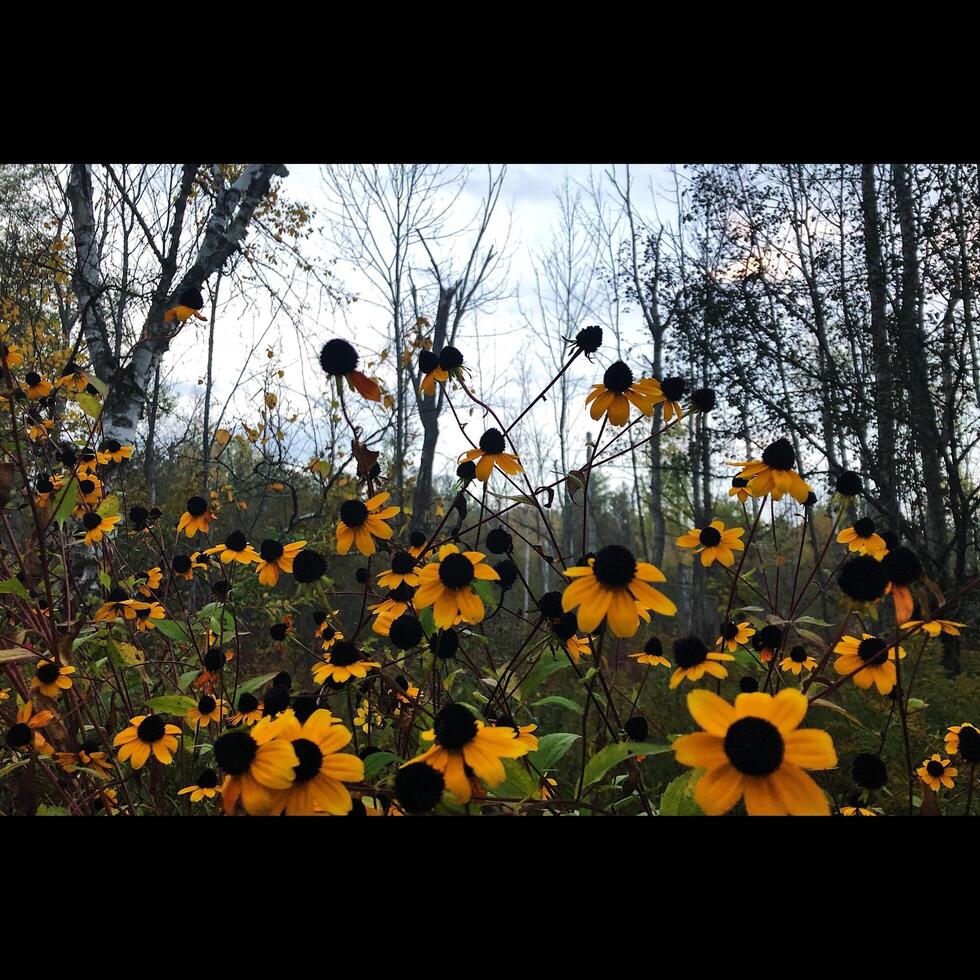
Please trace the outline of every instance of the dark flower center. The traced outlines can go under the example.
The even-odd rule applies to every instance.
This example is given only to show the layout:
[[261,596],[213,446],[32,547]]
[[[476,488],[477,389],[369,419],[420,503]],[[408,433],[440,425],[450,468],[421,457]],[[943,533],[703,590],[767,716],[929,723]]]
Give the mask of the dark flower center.
[[516,581],[518,574],[518,570],[516,564],[508,558],[497,563],[493,566],[499,577],[497,584],[502,590],[506,590],[513,586]]
[[784,754],[784,741],[778,729],[770,722],[760,718],[750,716],[736,720],[728,729],[723,744],[725,752],[732,764],[740,773],[750,776],[766,776],[777,770],[782,762]]
[[147,526],[149,515],[147,509],[138,505],[131,508],[128,515],[131,523],[140,531]]
[[422,547],[426,542],[426,536],[422,531],[416,530],[409,535],[410,545],[415,548]]
[[129,593],[124,589],[117,587],[108,592],[107,601],[111,603],[116,603],[126,601],[130,598]]
[[215,647],[208,650],[204,657],[204,665],[207,670],[214,672],[220,670],[225,662],[225,659],[220,649]]
[[590,325],[582,329],[576,334],[575,343],[584,353],[589,354],[595,353],[601,345],[603,335],[602,328],[597,325]]
[[190,557],[186,555],[179,554],[174,556],[172,563],[172,570],[178,574],[186,574],[191,571],[192,565]]
[[665,377],[661,383],[661,390],[668,401],[678,401],[684,394],[687,387],[687,383],[682,377]]
[[880,598],[884,593],[888,580],[883,565],[888,556],[880,562],[870,555],[862,555],[849,560],[842,567],[838,577],[838,583],[841,589],[848,597],[857,602],[871,602]]
[[79,488],[84,495],[90,495],[95,489],[95,482],[89,479],[86,479],[79,482]]
[[980,762],[980,732],[976,729],[968,725],[963,725],[959,733],[958,744],[958,754],[967,761],[974,764]]
[[294,767],[296,782],[301,783],[307,782],[319,774],[323,763],[323,753],[315,743],[305,738],[293,740],[292,745],[299,760],[299,764]]
[[214,744],[214,755],[219,766],[223,771],[232,776],[239,776],[248,771],[258,751],[258,745],[248,731],[240,728],[232,730],[221,735]]
[[876,530],[876,526],[873,520],[867,517],[863,517],[855,522],[853,528],[859,538],[869,538]]
[[488,550],[494,554],[504,554],[510,552],[513,547],[513,540],[511,535],[504,528],[496,527],[488,533],[486,541]]
[[392,556],[391,563],[391,569],[394,574],[401,575],[406,575],[411,573],[415,567],[415,560],[409,553],[402,551],[398,551]]
[[439,366],[448,371],[461,367],[464,359],[462,354],[457,348],[450,346],[445,346],[439,354]]
[[25,746],[30,742],[31,736],[31,730],[27,724],[23,723],[17,723],[8,730],[6,738],[8,745],[12,748],[21,748]]
[[427,350],[422,350],[419,354],[419,363],[420,369],[423,374],[428,375],[439,367],[439,357],[431,351]]
[[860,475],[852,471],[842,471],[837,477],[835,485],[836,492],[845,496],[858,496],[862,491],[863,487],[863,483]]
[[578,627],[576,612],[569,612],[564,614],[560,620],[552,626],[552,632],[563,642],[567,642],[576,634]]
[[405,613],[393,621],[390,627],[389,636],[392,643],[400,649],[407,650],[417,646],[423,638],[423,628],[418,618],[411,614]]
[[887,784],[888,779],[886,766],[879,756],[869,753],[861,753],[855,757],[852,768],[852,777],[857,784],[863,788],[872,790],[880,788]]
[[389,599],[398,602],[406,603],[411,600],[415,592],[414,588],[405,582],[403,582],[389,592]]
[[262,542],[260,549],[260,555],[263,560],[267,562],[276,562],[284,554],[284,549],[281,543],[275,540],[267,539]]
[[[476,463],[472,460],[466,460],[459,465],[456,472],[457,477],[461,480],[471,480],[475,478],[476,468]],[[419,547],[426,542],[424,539],[414,547]]]
[[436,740],[439,745],[450,750],[460,750],[475,738],[478,730],[476,718],[467,708],[459,704],[451,703],[444,706],[436,716],[434,726]]
[[931,759],[926,766],[927,773],[932,777],[937,778],[943,775],[945,768],[941,763]]
[[217,774],[213,769],[207,768],[201,772],[197,779],[196,784],[199,788],[209,789],[214,788],[218,785],[218,779]]
[[204,299],[199,289],[192,286],[183,290],[180,295],[178,300],[179,304],[196,310],[202,309],[204,305]]
[[293,697],[292,708],[297,719],[302,724],[319,708],[317,696],[306,694]]
[[920,560],[912,550],[904,546],[899,546],[889,551],[881,561],[881,567],[890,582],[895,585],[906,586],[917,580],[922,575],[922,566]]
[[358,364],[358,355],[354,347],[348,342],[338,337],[327,342],[320,351],[320,364],[325,373],[334,376],[340,376],[345,375],[356,369]]
[[270,626],[269,632],[272,639],[277,642],[283,642],[288,633],[288,624],[284,623],[275,623]]
[[82,523],[87,531],[92,531],[100,526],[102,519],[99,514],[92,512],[88,512],[83,516]]
[[35,372],[29,372],[25,375],[25,379],[30,387],[34,387],[41,383],[41,376]]
[[150,714],[142,721],[137,728],[137,735],[140,741],[145,743],[152,744],[163,738],[165,734],[165,725],[163,721],[159,716]]
[[445,587],[451,589],[456,589],[468,586],[474,577],[474,567],[472,562],[461,553],[451,553],[439,563],[439,577]]
[[629,740],[635,742],[645,742],[649,733],[649,728],[648,723],[644,717],[640,716],[634,716],[627,720],[623,727],[624,732]]
[[80,751],[84,752],[89,755],[93,754],[101,749],[101,743],[98,738],[92,738],[85,741],[80,747]]
[[504,437],[497,428],[490,428],[484,432],[479,441],[479,446],[484,453],[492,455],[500,454],[504,452],[506,447]]
[[564,614],[561,593],[556,591],[552,591],[544,594],[538,604],[543,615],[550,620],[559,620]]
[[721,633],[724,640],[730,640],[735,639],[738,633],[738,626],[734,620],[729,620],[721,624]]
[[343,502],[340,507],[340,519],[348,528],[359,528],[365,523],[369,515],[368,507],[361,501],[356,499],[350,499]]
[[334,665],[342,667],[346,667],[360,660],[361,656],[357,646],[352,642],[345,640],[340,640],[335,643],[330,652],[330,662]]
[[235,552],[239,552],[244,551],[247,546],[247,539],[244,533],[240,530],[236,530],[227,536],[224,543],[226,549]]
[[745,478],[739,477],[734,477],[732,480],[732,488],[744,488],[748,486],[749,480]]
[[603,385],[607,390],[617,394],[623,394],[633,385],[634,376],[630,368],[623,361],[617,361],[605,370],[603,377]]
[[857,653],[861,660],[872,665],[880,665],[885,663],[888,658],[887,654],[886,643],[877,637],[872,637],[862,640],[858,647]]
[[610,588],[621,588],[629,585],[635,577],[637,565],[635,558],[629,550],[619,545],[610,545],[601,549],[597,554],[593,564],[593,574],[600,583]]
[[709,650],[701,639],[692,635],[675,641],[673,648],[676,665],[681,668],[690,669],[706,661]]
[[244,693],[239,697],[238,704],[238,709],[240,713],[247,714],[256,710],[259,704],[258,700],[252,693]]
[[444,630],[433,634],[429,639],[429,646],[434,655],[440,659],[447,660],[454,657],[458,649],[459,642],[457,634],[452,630]]
[[322,555],[314,551],[306,549],[300,552],[294,560],[293,569],[294,578],[300,583],[307,583],[315,581],[326,573],[326,562]]
[[663,648],[662,643],[659,637],[654,636],[654,637],[649,638],[644,647],[644,653],[655,656],[663,656]]
[[403,809],[410,814],[421,814],[432,810],[440,801],[445,785],[443,774],[425,762],[419,762],[398,769],[395,774],[394,789],[396,798]]
[[717,529],[709,525],[699,531],[699,539],[701,544],[707,548],[715,547],[721,542],[721,534]]
[[806,660],[808,656],[806,649],[801,645],[795,645],[790,652],[790,658],[794,663],[803,664]]
[[716,395],[713,389],[707,388],[698,388],[692,394],[692,404],[698,409],[703,412],[709,412],[716,406]]
[[48,663],[39,667],[36,672],[36,675],[43,684],[49,685],[55,682],[60,675],[58,664]]
[[208,695],[204,695],[199,699],[197,707],[199,712],[203,715],[209,715],[215,710],[217,703],[215,699]]
[[53,492],[55,488],[53,483],[50,478],[46,476],[41,476],[37,482],[37,492],[43,494]]
[[186,509],[189,514],[193,517],[202,517],[208,508],[208,503],[202,496],[193,496],[187,500]]
[[152,605],[148,604],[146,608],[139,608],[135,609],[136,617],[141,620],[144,620],[151,617],[152,609]]
[[781,438],[768,446],[763,453],[762,461],[772,469],[777,470],[791,470],[796,462],[795,452],[790,442],[785,438]]
[[740,679],[739,686],[741,692],[746,693],[752,693],[758,691],[759,687],[759,683],[757,679],[751,676],[745,676]]

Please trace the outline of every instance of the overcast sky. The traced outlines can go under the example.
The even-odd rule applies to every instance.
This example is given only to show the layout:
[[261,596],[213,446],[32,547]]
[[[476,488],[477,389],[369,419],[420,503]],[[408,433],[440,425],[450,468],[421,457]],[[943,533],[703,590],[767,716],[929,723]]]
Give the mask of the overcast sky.
[[[566,178],[586,186],[591,174],[599,181],[611,165],[509,164],[500,200],[490,232],[499,242],[510,228],[508,247],[510,258],[504,299],[465,325],[460,343],[469,364],[480,367],[475,382],[507,416],[532,397],[549,378],[535,354],[535,270],[540,252],[548,247],[561,217],[557,197]],[[380,353],[389,324],[382,309],[372,303],[372,285],[349,263],[339,262],[334,271],[344,289],[359,296],[359,301],[338,311],[318,302],[315,292],[308,297],[313,308],[297,325],[261,306],[248,310],[225,308],[216,338],[215,397],[220,405],[231,400],[221,424],[231,428],[240,419],[254,424],[261,399],[260,374],[273,364],[286,372],[286,383],[302,416],[306,408],[297,394],[300,388],[327,396],[326,380],[313,362],[313,352],[333,336],[347,336],[367,358]],[[178,336],[168,363],[171,382],[189,407],[204,374],[206,362],[206,331],[195,325]],[[668,165],[632,165],[634,202],[639,213],[670,220],[675,179]],[[291,165],[282,189],[289,198],[306,200],[323,213],[329,205],[318,165]],[[487,186],[486,165],[474,164],[469,183],[454,208],[452,218],[461,223],[478,208]],[[455,469],[454,457],[469,446],[448,415],[444,421],[437,468]],[[589,384],[601,380],[602,366],[581,361],[575,368],[583,399]],[[329,259],[336,251],[325,238],[303,245]],[[592,424],[583,407],[576,425],[582,444]],[[550,407],[542,406],[530,420],[537,427],[550,425]],[[515,376],[518,362],[531,377],[526,393]],[[376,373],[393,384],[393,370],[385,365]],[[473,422],[474,439],[482,432],[482,418]],[[246,378],[239,384],[239,367],[247,362]],[[266,357],[267,345],[276,352],[273,362]],[[625,173],[625,165],[616,166],[621,180]]]

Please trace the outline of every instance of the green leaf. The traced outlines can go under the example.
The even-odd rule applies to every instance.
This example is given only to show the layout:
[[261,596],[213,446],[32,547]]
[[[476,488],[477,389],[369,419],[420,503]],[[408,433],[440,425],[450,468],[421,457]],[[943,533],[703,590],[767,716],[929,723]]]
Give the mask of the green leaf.
[[78,486],[77,480],[73,477],[65,487],[56,492],[57,505],[52,518],[62,528],[69,518],[77,502]]
[[547,678],[557,671],[567,668],[570,664],[567,657],[557,657],[545,650],[540,657],[538,661],[520,684],[520,689],[523,695],[527,697],[535,693]]
[[98,391],[101,397],[105,398],[108,392],[108,386],[91,372],[86,372],[86,376],[88,383]]
[[798,616],[793,621],[794,623],[801,622],[826,627],[830,627],[832,624],[816,618],[808,616]]
[[552,706],[564,708],[572,711],[580,715],[583,713],[583,708],[577,702],[565,697],[555,695],[551,695],[543,698],[537,701],[531,702],[530,706],[535,707],[543,707]]
[[198,677],[200,672],[197,670],[191,670],[183,673],[179,677],[177,685],[179,690],[185,691],[192,682]]
[[388,751],[380,751],[368,755],[364,761],[364,779],[368,781],[372,780],[385,768],[393,761],[398,761],[400,758],[393,753]]
[[503,797],[514,797],[520,799],[536,798],[539,793],[539,788],[536,778],[523,766],[516,760],[508,759],[501,759],[506,773],[506,780],[493,789],[493,795]]
[[420,623],[426,636],[430,637],[435,631],[433,606],[429,606],[422,610],[419,616]]
[[198,703],[193,699],[183,695],[163,695],[152,699],[146,702],[147,706],[155,713],[183,716]]
[[56,806],[52,806],[44,804],[39,804],[36,811],[36,816],[67,816],[67,811],[64,807]]
[[474,590],[489,609],[497,608],[498,603],[498,598],[493,587],[493,583],[481,580],[474,580],[471,584]]
[[97,419],[101,412],[102,406],[98,398],[86,392],[82,392],[76,395],[75,400],[85,413],[93,419]]
[[192,643],[192,638],[185,627],[173,620],[163,619],[159,620],[154,620],[155,627],[162,635],[175,642],[179,642]]
[[693,795],[694,789],[704,770],[698,769],[693,769],[676,778],[665,788],[660,801],[660,815],[665,816],[700,816],[705,814],[695,800]]
[[576,740],[580,739],[581,735],[572,733],[553,733],[539,737],[539,748],[528,756],[529,761],[538,769],[542,771],[554,768],[556,764],[569,750]]
[[98,514],[103,517],[111,517],[119,515],[119,496],[112,494],[105,497],[100,504],[97,510]]
[[671,746],[648,743],[623,742],[608,745],[589,760],[586,766],[582,785],[583,789],[598,781],[609,769],[631,757],[638,755],[646,756],[660,754],[671,751]]
[[30,594],[20,580],[16,578],[10,578],[0,583],[0,594],[12,594],[25,599],[30,599]]
[[98,578],[100,583],[104,589],[109,590],[111,585],[111,579],[109,575],[104,571],[100,570],[98,573]]
[[277,671],[259,676],[248,681],[241,683],[238,688],[239,694],[244,693],[253,693],[258,689],[270,681],[279,673]]
[[30,758],[24,758],[11,763],[0,769],[0,779],[2,779],[11,772],[28,764],[33,760]]

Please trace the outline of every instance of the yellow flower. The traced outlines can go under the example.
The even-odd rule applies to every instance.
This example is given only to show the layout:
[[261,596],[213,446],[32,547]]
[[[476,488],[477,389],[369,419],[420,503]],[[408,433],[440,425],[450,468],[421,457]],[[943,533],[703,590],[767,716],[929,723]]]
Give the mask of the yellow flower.
[[721,662],[735,660],[733,655],[720,652],[709,652],[705,644],[696,636],[690,635],[675,641],[673,648],[674,656],[677,666],[669,683],[670,689],[675,689],[684,679],[693,682],[700,680],[706,673],[720,680],[728,676],[727,668],[723,667]]
[[504,781],[506,775],[501,758],[520,758],[529,751],[528,745],[521,742],[515,729],[507,727],[485,727],[464,705],[451,703],[445,705],[436,716],[433,729],[422,734],[423,740],[435,742],[430,749],[406,763],[401,768],[424,762],[443,775],[446,788],[462,803],[468,803],[473,797],[474,784],[467,773],[468,769],[488,786],[493,787]]
[[29,744],[33,744],[34,749],[38,752],[45,755],[51,755],[54,751],[44,738],[40,729],[55,718],[54,712],[46,709],[35,714],[33,702],[29,700],[17,710],[16,722],[8,731],[6,737],[7,746],[15,750],[24,750]]
[[950,759],[944,759],[938,754],[933,754],[931,759],[924,760],[922,764],[916,771],[921,780],[934,792],[939,792],[941,786],[951,790],[954,785],[954,779],[958,774],[958,770],[951,766]]
[[647,642],[642,651],[629,655],[631,659],[635,659],[639,663],[646,664],[652,666],[660,665],[670,668],[672,663],[664,656],[662,642],[658,637],[651,637]]
[[215,516],[211,510],[206,499],[200,496],[193,496],[187,500],[186,509],[179,521],[177,527],[178,532],[182,530],[189,539],[199,532],[207,534],[209,529],[209,523],[215,520]]
[[226,814],[233,813],[238,802],[249,815],[268,815],[279,811],[275,808],[282,800],[282,792],[292,785],[300,761],[290,741],[279,737],[285,715],[274,719],[265,717],[252,728],[237,727],[222,734],[214,743],[214,756],[219,768],[227,775],[222,787],[223,808]]
[[330,678],[336,683],[343,683],[353,678],[364,679],[370,669],[379,668],[381,663],[364,659],[356,645],[350,641],[342,640],[334,643],[326,661],[315,664],[312,669],[314,681],[318,684],[323,684]]
[[564,575],[577,579],[565,589],[561,599],[565,612],[578,608],[578,625],[585,633],[592,633],[607,616],[612,632],[619,637],[629,637],[635,634],[639,625],[638,605],[664,615],[675,615],[676,604],[647,583],[667,581],[663,573],[652,564],[637,561],[625,547],[610,545],[601,549],[595,557],[588,559],[588,565],[568,568]]
[[716,560],[729,567],[734,564],[733,550],[744,550],[744,545],[739,539],[744,532],[744,528],[733,528],[726,530],[722,520],[715,520],[703,529],[694,528],[676,539],[677,546],[695,549],[695,554],[700,553],[702,566],[709,566]]
[[159,566],[155,566],[144,573],[146,581],[138,585],[139,592],[147,597],[152,598],[155,592],[159,589],[162,582],[162,570]]
[[238,711],[229,717],[228,721],[229,725],[245,724],[247,726],[253,725],[260,721],[263,715],[263,706],[261,701],[252,694],[247,692],[240,695],[238,701]]
[[722,624],[722,635],[716,641],[716,645],[725,647],[733,653],[741,644],[746,644],[757,631],[747,621],[736,624],[733,619],[727,622]]
[[129,760],[134,771],[142,768],[152,754],[162,765],[169,765],[173,760],[173,754],[179,742],[175,736],[180,734],[179,726],[164,723],[160,716],[153,714],[135,716],[130,721],[130,726],[114,737],[113,746],[120,746],[119,761]]
[[729,497],[737,497],[740,503],[744,503],[748,499],[749,495],[747,488],[749,481],[744,478],[736,476],[732,480],[732,485],[728,492]]
[[58,696],[62,690],[68,690],[73,686],[69,675],[75,672],[77,668],[70,666],[61,666],[54,662],[41,659],[38,663],[36,674],[31,683],[32,689],[39,690],[47,697],[54,698]]
[[58,765],[65,771],[71,773],[80,768],[90,769],[94,775],[103,780],[108,780],[113,769],[113,764],[107,753],[100,748],[101,743],[98,739],[94,738],[87,741],[80,746],[77,752],[56,752],[55,757]]
[[795,689],[785,688],[774,697],[760,692],[738,694],[733,706],[714,693],[702,689],[689,692],[687,699],[688,709],[703,731],[678,738],[673,744],[676,760],[682,764],[707,770],[698,781],[694,793],[696,802],[707,815],[720,815],[732,809],[743,796],[748,815],[778,816],[782,815],[817,816],[829,815],[829,805],[822,791],[805,771],[836,768],[837,758],[830,735],[815,729],[797,729],[808,709],[807,698]]
[[205,799],[213,799],[220,791],[217,774],[213,769],[207,768],[198,776],[195,784],[185,787],[178,791],[178,795],[190,794],[190,802],[195,803]]
[[260,584],[268,586],[276,586],[281,572],[291,574],[293,570],[293,561],[295,557],[305,546],[307,542],[303,540],[283,545],[276,540],[268,539],[262,542],[259,551],[260,560],[256,570]]
[[403,583],[413,587],[418,586],[420,579],[419,571],[414,558],[410,553],[403,551],[397,551],[392,556],[390,569],[383,572],[377,577],[377,583],[381,588],[394,589]]
[[780,663],[780,669],[785,672],[791,672],[795,675],[799,676],[802,670],[812,671],[818,665],[816,659],[809,655],[806,650],[802,645],[795,645],[787,656]]
[[400,513],[401,508],[393,506],[381,508],[391,495],[387,492],[382,492],[371,498],[365,503],[357,499],[346,500],[340,507],[340,517],[336,531],[336,545],[338,554],[346,555],[355,544],[360,553],[368,556],[374,554],[376,549],[374,538],[389,540],[394,534],[385,521]]
[[245,534],[241,530],[236,530],[227,536],[224,543],[205,550],[204,554],[217,554],[224,565],[234,561],[247,565],[253,563],[258,563],[262,561],[261,557],[247,542]]
[[737,476],[748,480],[748,489],[752,496],[758,497],[770,494],[774,501],[780,500],[784,493],[788,493],[802,504],[808,499],[811,489],[793,469],[796,463],[795,451],[787,439],[782,438],[768,446],[762,455],[762,459],[743,462],[727,462],[727,465],[738,466],[741,470]]
[[210,695],[205,694],[201,696],[197,704],[187,712],[186,717],[188,724],[192,727],[199,725],[205,727],[213,723],[220,724],[222,718],[230,708],[223,699],[216,699]]
[[135,448],[131,445],[122,445],[117,439],[109,439],[102,445],[102,452],[105,456],[105,462],[111,461],[118,464],[132,457]]
[[83,514],[82,523],[85,529],[84,544],[89,545],[102,541],[104,535],[110,531],[122,520],[121,516],[102,516],[93,511]]
[[907,621],[902,624],[903,629],[911,631],[920,628],[932,638],[938,637],[941,633],[945,633],[956,636],[960,636],[960,629],[966,626],[966,624],[957,622],[938,619],[926,621],[920,621],[911,620]]
[[165,611],[161,604],[155,601],[148,603],[135,600],[131,600],[124,604],[131,607],[135,613],[137,631],[144,631],[156,629],[154,620],[165,619]]
[[855,522],[854,526],[843,530],[837,535],[837,541],[848,545],[849,552],[856,552],[860,554],[866,554],[876,558],[882,558],[888,549],[884,539],[876,533],[875,523],[869,518],[864,517]]
[[25,384],[22,386],[29,399],[33,400],[45,397],[51,393],[53,387],[51,383],[32,370],[25,375]]
[[414,597],[414,604],[418,611],[433,605],[435,626],[439,629],[449,629],[456,623],[459,616],[467,623],[476,624],[483,620],[485,613],[484,604],[471,585],[475,581],[499,581],[499,575],[492,567],[484,563],[485,555],[474,551],[462,552],[454,545],[447,544],[440,547],[438,560],[423,567],[420,574],[421,583]]
[[476,477],[482,482],[488,482],[495,466],[504,473],[511,476],[524,472],[516,455],[506,452],[506,443],[504,435],[495,427],[491,427],[482,434],[477,447],[467,451],[459,457],[458,462],[476,461],[475,468]]
[[651,379],[643,379],[635,381],[633,373],[624,362],[618,361],[605,370],[602,383],[594,385],[586,400],[586,405],[592,404],[590,415],[596,421],[605,413],[612,426],[624,426],[629,420],[631,405],[637,408],[643,415],[650,416],[653,411],[655,393],[660,391],[658,383]]
[[905,658],[907,652],[901,647],[890,647],[881,639],[870,634],[862,634],[861,640],[849,635],[844,637],[834,648],[834,652],[842,655],[835,661],[835,669],[838,674],[845,675],[855,674],[852,679],[857,686],[863,689],[869,689],[873,682],[882,695],[888,695],[896,684],[897,674],[894,660]]
[[667,377],[662,382],[655,379],[650,379],[648,386],[653,406],[664,402],[663,418],[665,422],[670,422],[675,416],[679,420],[683,417],[679,399],[683,396],[687,386],[686,382],[681,377]]
[[949,727],[945,736],[945,751],[950,755],[960,752],[961,740],[966,746],[963,754],[968,761],[975,762],[980,761],[977,757],[980,753],[980,729],[968,722],[964,722],[962,725]]

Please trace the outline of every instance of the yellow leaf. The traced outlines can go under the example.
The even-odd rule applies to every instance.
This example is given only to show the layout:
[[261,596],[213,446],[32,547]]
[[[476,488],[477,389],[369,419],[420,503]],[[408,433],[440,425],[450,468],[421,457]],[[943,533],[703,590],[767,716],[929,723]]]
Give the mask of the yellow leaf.
[[272,408],[276,407],[278,403],[278,399],[276,394],[271,392],[267,392],[265,396],[265,403],[267,407]]
[[231,432],[220,427],[215,434],[215,440],[222,446],[227,445],[231,438]]
[[116,647],[121,657],[126,664],[130,666],[135,666],[145,662],[145,656],[144,652],[134,645],[129,643],[121,642],[117,642]]

